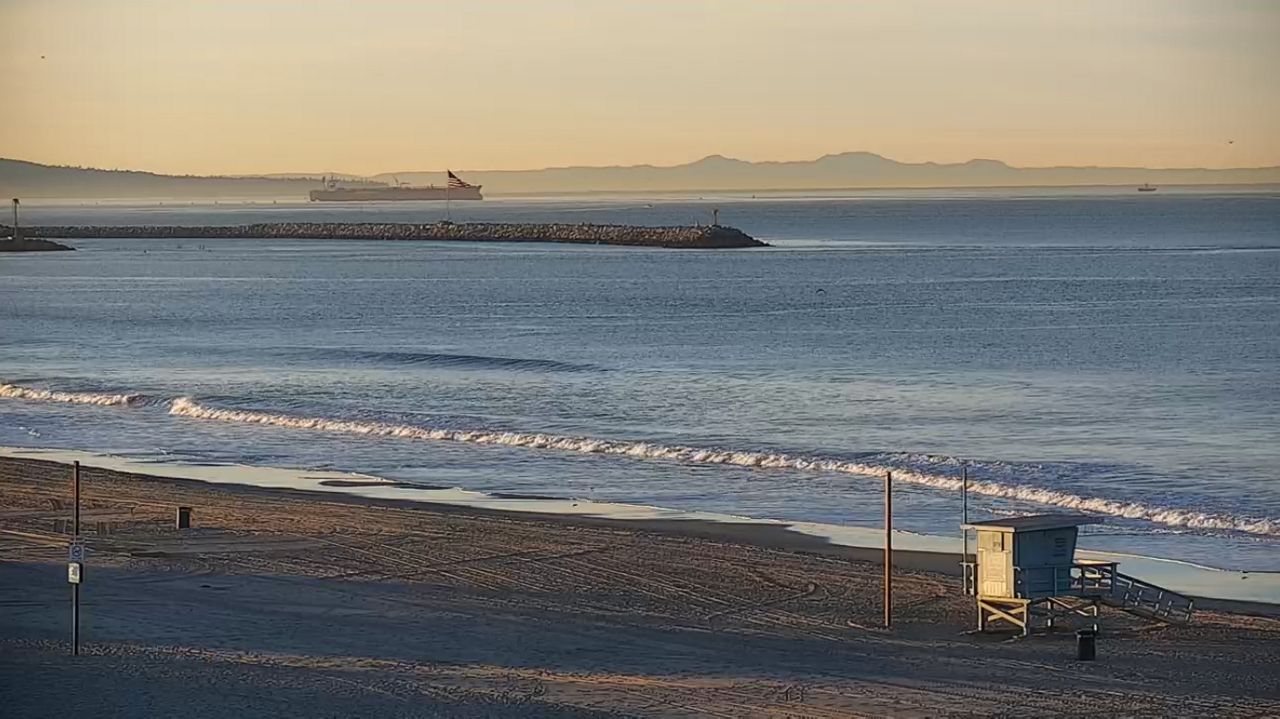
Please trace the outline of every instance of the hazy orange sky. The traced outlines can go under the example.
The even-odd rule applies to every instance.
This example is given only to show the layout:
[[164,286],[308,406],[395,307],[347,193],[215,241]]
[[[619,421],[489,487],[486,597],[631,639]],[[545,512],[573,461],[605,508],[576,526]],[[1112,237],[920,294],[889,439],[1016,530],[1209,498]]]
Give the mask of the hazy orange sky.
[[868,150],[906,161],[997,158],[1019,165],[1081,164],[1214,167],[1280,165],[1280,2],[1074,0],[1055,3],[1003,0],[856,2],[713,0],[578,1],[488,0],[296,0],[0,0],[1,156],[53,163],[205,174],[335,170],[362,173],[422,169],[510,169],[576,164],[675,164],[715,153],[752,160],[809,159],[829,152]]

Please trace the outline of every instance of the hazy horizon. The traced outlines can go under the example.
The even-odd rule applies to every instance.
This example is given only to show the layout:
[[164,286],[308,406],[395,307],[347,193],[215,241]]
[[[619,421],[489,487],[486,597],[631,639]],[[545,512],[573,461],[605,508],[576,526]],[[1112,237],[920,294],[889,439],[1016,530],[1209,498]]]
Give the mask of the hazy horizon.
[[13,101],[0,117],[0,155],[49,164],[138,169],[165,174],[226,175],[338,171],[361,175],[451,167],[506,170],[585,166],[676,165],[714,154],[754,161],[792,161],[862,147],[903,162],[956,163],[991,157],[1018,167],[1086,166],[1227,168],[1280,166],[1280,89],[1269,76],[1280,63],[1280,3],[1165,2],[1036,4],[989,0],[961,5],[923,0],[887,5],[734,3],[718,0],[580,5],[563,0],[420,6],[396,2],[345,3],[225,2],[83,4],[66,0],[9,0],[0,9],[11,39],[0,48],[0,65]]
[[[715,155],[674,166],[587,166],[514,170],[474,170],[454,167],[464,179],[483,187],[486,195],[594,192],[788,191],[893,188],[1068,187],[1149,184],[1191,186],[1280,185],[1280,167],[1216,169],[1188,168],[1062,167],[1022,168],[989,159],[950,164],[927,163],[905,164],[870,152],[828,154],[814,160],[756,163]],[[325,175],[341,179],[417,185],[444,184],[444,169],[401,170],[361,176],[332,169],[321,171],[283,171],[257,175],[165,175],[137,169],[100,169],[45,165],[0,158],[0,195],[26,198],[161,197],[303,196]]]
[[1017,165],[996,157],[973,157],[962,160],[945,162],[933,160],[908,161],[870,150],[855,149],[827,152],[817,156],[761,160],[744,157],[727,156],[719,153],[707,153],[685,160],[662,164],[656,163],[555,165],[536,167],[425,167],[376,170],[368,173],[351,172],[343,168],[307,169],[277,169],[256,173],[169,173],[146,167],[104,167],[87,165],[82,163],[56,163],[44,161],[38,158],[0,156],[0,160],[8,160],[52,167],[119,172],[136,172],[177,177],[269,178],[303,178],[329,175],[374,178],[397,174],[445,173],[447,169],[457,172],[505,173],[528,173],[545,171],[586,169],[619,170],[644,168],[665,169],[681,168],[719,159],[759,166],[809,164],[830,158],[854,155],[868,155],[907,165],[926,165],[953,166],[974,163],[999,163],[1014,169],[1045,170],[1061,169],[1138,170],[1162,171],[1171,170],[1227,170],[1272,169],[1280,165],[1216,167],[1192,166],[1134,166],[1101,164],[1085,165]]

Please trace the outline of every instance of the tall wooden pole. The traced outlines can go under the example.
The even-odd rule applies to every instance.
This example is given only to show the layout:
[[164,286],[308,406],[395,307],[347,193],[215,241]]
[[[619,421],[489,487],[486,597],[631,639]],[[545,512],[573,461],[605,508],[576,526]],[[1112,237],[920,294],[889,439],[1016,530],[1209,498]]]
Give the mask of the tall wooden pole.
[[963,528],[963,525],[968,525],[968,482],[967,465],[962,467],[962,537],[963,541],[962,561],[968,562],[968,529]]
[[74,502],[73,525],[73,536],[78,540],[80,533],[80,461],[75,461],[73,465],[73,486]]
[[967,465],[963,465],[962,470],[962,553],[961,559],[962,569],[962,591],[968,592],[970,570],[968,548],[968,535],[969,531],[966,526],[968,522],[968,502],[967,498],[968,484]]
[[884,616],[883,621],[885,628],[891,628],[892,624],[892,519],[893,515],[892,504],[892,473],[886,471],[884,495],[884,523],[885,531],[884,554],[884,573],[883,586],[884,590],[883,605]]

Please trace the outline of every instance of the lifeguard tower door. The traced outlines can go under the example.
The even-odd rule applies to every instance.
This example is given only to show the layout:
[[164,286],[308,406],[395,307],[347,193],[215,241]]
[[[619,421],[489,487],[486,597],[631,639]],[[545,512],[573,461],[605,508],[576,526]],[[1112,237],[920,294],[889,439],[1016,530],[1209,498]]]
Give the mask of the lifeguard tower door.
[[1013,560],[1012,535],[997,531],[980,531],[978,535],[979,595],[991,597],[1013,597]]

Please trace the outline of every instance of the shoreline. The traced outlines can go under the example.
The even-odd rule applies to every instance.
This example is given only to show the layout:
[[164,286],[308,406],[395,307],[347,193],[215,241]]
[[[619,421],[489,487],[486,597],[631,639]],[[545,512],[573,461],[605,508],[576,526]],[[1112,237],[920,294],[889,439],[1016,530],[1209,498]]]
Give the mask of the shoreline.
[[[80,460],[82,467],[114,473],[136,480],[211,487],[248,496],[262,493],[303,498],[310,501],[399,508],[548,523],[557,526],[633,530],[689,539],[732,543],[882,564],[882,531],[872,528],[764,519],[583,500],[492,494],[459,489],[424,486],[368,475],[328,470],[302,470],[244,465],[200,465],[148,462],[86,452],[0,447],[0,472],[31,462],[63,468],[69,476],[72,461]],[[1280,616],[1280,572],[1246,572],[1218,569],[1170,559],[1092,550],[1077,550],[1081,558],[1122,562],[1127,573],[1195,598],[1199,607],[1237,613]],[[894,530],[894,567],[955,578],[960,576],[959,536],[924,535]]]

